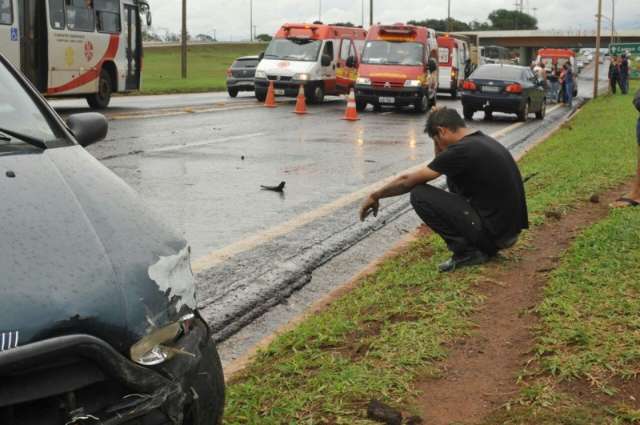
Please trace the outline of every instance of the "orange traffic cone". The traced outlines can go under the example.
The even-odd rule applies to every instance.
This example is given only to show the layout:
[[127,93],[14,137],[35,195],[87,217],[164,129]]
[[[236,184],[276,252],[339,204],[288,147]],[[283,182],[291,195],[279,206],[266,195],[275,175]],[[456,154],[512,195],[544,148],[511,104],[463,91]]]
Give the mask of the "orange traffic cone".
[[275,96],[274,82],[270,81],[266,99],[264,105],[265,107],[274,108],[276,107]]
[[343,120],[351,121],[355,121],[359,120],[357,111],[356,106],[355,94],[353,89],[351,89],[350,93],[348,98],[347,107]]
[[301,115],[307,114],[306,101],[303,84],[302,86],[302,83],[300,86],[295,108],[294,113]]

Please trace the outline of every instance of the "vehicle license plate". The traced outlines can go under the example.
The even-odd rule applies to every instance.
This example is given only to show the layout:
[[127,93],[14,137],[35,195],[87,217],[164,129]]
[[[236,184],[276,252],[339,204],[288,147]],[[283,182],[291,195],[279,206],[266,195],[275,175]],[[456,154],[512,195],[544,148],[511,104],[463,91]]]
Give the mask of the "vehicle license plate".
[[490,86],[482,86],[482,90],[483,92],[496,93],[500,92],[501,88],[500,87]]
[[285,95],[285,90],[283,89],[275,89],[274,91],[275,95]]
[[379,97],[379,103],[384,104],[395,104],[395,98],[393,97]]

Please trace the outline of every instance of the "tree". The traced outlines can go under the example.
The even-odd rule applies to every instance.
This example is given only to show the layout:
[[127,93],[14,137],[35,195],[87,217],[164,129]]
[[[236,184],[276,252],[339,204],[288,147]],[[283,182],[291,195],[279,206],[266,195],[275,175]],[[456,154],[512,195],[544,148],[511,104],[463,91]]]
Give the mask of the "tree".
[[486,22],[480,22],[476,20],[475,20],[469,23],[469,25],[471,30],[474,31],[488,31],[492,29],[491,24],[490,24]]
[[[436,31],[445,32],[449,31],[449,27],[446,19],[427,19],[421,21],[413,20],[408,22],[409,25],[423,26],[427,27]],[[471,28],[467,23],[460,21],[451,18],[451,31],[469,31]]]
[[269,42],[274,38],[270,35],[268,34],[260,34],[256,36],[256,40],[258,41],[265,42]]
[[198,41],[205,42],[214,42],[215,40],[213,37],[207,34],[198,34],[196,37],[197,42]]
[[162,41],[162,38],[158,35],[146,28],[142,30],[142,33],[143,41],[154,41],[158,42]]
[[491,29],[496,30],[513,30],[517,29],[524,30],[532,30],[537,29],[537,19],[534,17],[525,13],[513,10],[499,9],[492,12],[491,13],[488,18],[491,22]]

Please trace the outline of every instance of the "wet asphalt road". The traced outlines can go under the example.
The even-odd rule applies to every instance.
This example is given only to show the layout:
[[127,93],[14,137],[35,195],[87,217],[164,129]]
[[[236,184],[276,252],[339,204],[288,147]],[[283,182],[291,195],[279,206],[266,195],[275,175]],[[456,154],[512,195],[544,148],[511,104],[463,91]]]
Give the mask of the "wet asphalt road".
[[[221,340],[225,339],[271,307],[280,304],[294,290],[306,285],[311,289],[319,274],[324,273],[322,282],[308,293],[293,311],[298,312],[318,297],[378,256],[404,233],[415,227],[417,221],[408,211],[406,199],[386,202],[379,220],[360,225],[356,216],[358,204],[371,186],[392,175],[427,162],[433,157],[433,145],[423,134],[424,116],[408,111],[365,112],[356,123],[341,121],[345,101],[335,98],[320,106],[311,106],[309,115],[301,117],[293,114],[293,103],[287,99],[276,109],[264,109],[249,97],[228,100],[225,94],[201,94],[196,95],[118,98],[108,115],[112,118],[108,139],[89,148],[90,152],[137,190],[152,208],[182,233],[191,242],[202,308]],[[565,116],[568,111],[558,108],[543,124],[532,119],[526,124],[515,124],[515,117],[497,115],[494,121],[483,121],[480,112],[472,125],[490,135],[514,128],[500,139],[506,145],[528,140]],[[274,323],[286,321],[287,314],[278,315],[270,324],[261,323],[248,335],[242,335],[243,344],[232,344],[228,358],[236,357],[242,350],[238,346],[246,346],[272,331]],[[81,101],[66,100],[52,102],[62,114],[85,110]],[[286,189],[283,195],[260,190],[260,184],[274,185],[286,180]],[[358,249],[357,241],[372,240],[379,239],[374,248]],[[461,109],[460,102],[442,98],[439,104]],[[580,94],[589,93],[592,82],[585,80],[580,83]]]

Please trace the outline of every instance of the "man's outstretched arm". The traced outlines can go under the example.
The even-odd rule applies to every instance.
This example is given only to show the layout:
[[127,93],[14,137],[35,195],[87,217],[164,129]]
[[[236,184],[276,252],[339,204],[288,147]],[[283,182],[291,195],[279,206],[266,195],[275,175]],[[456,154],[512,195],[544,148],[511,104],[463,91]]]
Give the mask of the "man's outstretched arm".
[[377,216],[379,208],[379,200],[386,198],[398,196],[408,193],[416,186],[425,184],[440,177],[440,173],[435,172],[426,166],[424,169],[408,174],[403,175],[397,178],[379,190],[369,195],[360,209],[360,218],[362,222],[372,213]]

